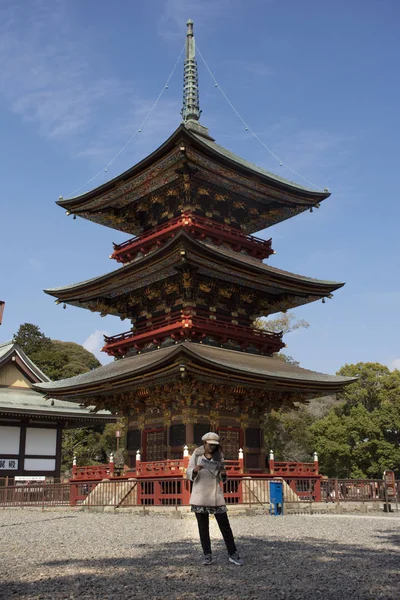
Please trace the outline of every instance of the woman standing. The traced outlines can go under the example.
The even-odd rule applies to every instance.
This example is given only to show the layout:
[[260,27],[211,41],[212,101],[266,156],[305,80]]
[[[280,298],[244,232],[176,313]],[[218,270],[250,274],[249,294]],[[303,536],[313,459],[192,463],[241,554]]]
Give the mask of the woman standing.
[[237,551],[228,517],[225,501],[220,483],[226,481],[226,472],[219,437],[216,433],[210,432],[202,437],[203,445],[195,450],[190,459],[187,471],[187,478],[193,481],[192,493],[190,498],[191,510],[195,513],[198,524],[200,539],[204,554],[203,565],[209,565],[213,563],[209,530],[209,515],[214,514],[227,548],[229,561],[236,565],[242,565],[243,561]]

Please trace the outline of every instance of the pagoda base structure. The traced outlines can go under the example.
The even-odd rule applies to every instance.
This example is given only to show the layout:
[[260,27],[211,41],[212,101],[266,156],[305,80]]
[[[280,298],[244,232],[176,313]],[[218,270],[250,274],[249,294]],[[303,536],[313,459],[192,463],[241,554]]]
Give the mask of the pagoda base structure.
[[261,473],[266,470],[266,449],[263,440],[264,418],[272,409],[282,407],[292,408],[296,402],[305,402],[314,397],[335,393],[354,379],[321,374],[288,364],[277,358],[226,349],[188,341],[118,360],[87,373],[61,381],[37,384],[39,389],[53,397],[80,403],[86,406],[96,406],[97,410],[111,406],[128,420],[127,448],[130,469],[136,468],[136,452],[140,453],[143,463],[180,459],[186,445],[190,452],[202,443],[201,438],[207,431],[216,431],[220,436],[226,460],[237,460],[239,449],[243,449],[245,472]]

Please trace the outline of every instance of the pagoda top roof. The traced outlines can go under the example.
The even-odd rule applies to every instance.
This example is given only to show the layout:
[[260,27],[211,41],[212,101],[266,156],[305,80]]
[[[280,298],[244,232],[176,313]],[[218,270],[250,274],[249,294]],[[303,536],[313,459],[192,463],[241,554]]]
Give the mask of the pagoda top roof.
[[[241,268],[246,267],[246,271],[255,276],[263,275],[272,280],[277,285],[290,288],[300,284],[310,288],[309,293],[318,291],[322,297],[342,287],[345,283],[316,279],[288,272],[264,263],[258,259],[248,256],[220,246],[215,246],[205,241],[193,239],[185,231],[181,230],[176,236],[153,252],[124,266],[100,276],[77,283],[59,287],[44,289],[46,293],[63,301],[73,300],[75,294],[79,294],[77,302],[84,297],[88,298],[114,296],[118,288],[123,289],[123,293],[129,292],[129,280],[134,281],[135,277],[140,270],[171,251],[180,244],[186,247],[191,246],[212,259],[216,257],[228,263],[235,264]],[[171,262],[171,258],[167,259]]]
[[190,373],[191,366],[200,365],[210,368],[214,371],[236,379],[252,377],[253,380],[270,385],[279,384],[280,388],[300,388],[307,384],[307,391],[312,393],[337,392],[344,386],[353,382],[356,378],[329,375],[316,372],[286,363],[280,359],[257,355],[185,341],[169,347],[118,360],[83,374],[60,381],[36,384],[35,388],[46,394],[62,397],[66,400],[76,401],[77,396],[115,392],[131,387],[137,377],[141,385],[149,385],[153,373],[174,363],[179,367],[183,362]]
[[[227,207],[235,220],[240,219],[234,214],[238,207],[230,204],[243,203],[249,213],[239,221],[243,230],[250,233],[263,229],[316,206],[330,195],[327,189],[321,190],[311,189],[279,176],[240,157],[216,143],[200,120],[199,88],[193,23],[190,19],[187,23],[183,95],[182,122],[169,138],[152,153],[132,167],[109,181],[89,191],[69,199],[59,198],[57,203],[69,212],[105,226],[137,235],[150,226],[141,213],[148,213],[148,208],[158,193],[167,195],[182,188],[182,178],[192,191],[177,199],[176,205],[169,207],[172,212],[182,209],[181,203],[196,205],[203,202],[201,190],[205,189],[208,196],[212,187],[217,196],[228,194],[229,201]],[[163,216],[154,214],[152,220],[158,221]],[[190,176],[191,184],[185,179]]]
[[196,123],[189,122],[180,124],[168,139],[154,151],[135,165],[109,181],[89,191],[69,199],[60,198],[56,203],[64,208],[69,210],[82,207],[86,201],[92,200],[96,197],[101,196],[140,174],[144,170],[148,168],[169,151],[176,147],[178,141],[185,136],[213,158],[226,161],[233,167],[242,171],[247,174],[260,176],[262,181],[268,185],[276,186],[283,190],[296,193],[300,196],[321,201],[330,196],[330,192],[326,189],[322,191],[309,188],[292,181],[286,179],[242,158],[216,143],[214,139],[208,135],[208,129]]

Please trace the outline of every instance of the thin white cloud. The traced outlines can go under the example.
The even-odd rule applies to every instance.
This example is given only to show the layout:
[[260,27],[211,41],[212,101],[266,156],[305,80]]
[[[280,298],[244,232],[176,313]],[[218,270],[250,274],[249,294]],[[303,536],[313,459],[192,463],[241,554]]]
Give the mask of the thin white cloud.
[[392,370],[396,370],[394,369],[400,370],[400,358],[395,358],[397,359],[392,360],[390,364],[389,363],[389,368]]
[[105,331],[101,330],[97,330],[90,334],[87,338],[82,345],[87,350],[95,355],[100,361],[104,363],[107,356],[100,350],[104,345],[104,336],[109,334]]
[[80,134],[89,132],[91,127],[95,125],[100,110],[106,109],[115,98],[130,91],[126,83],[117,79],[96,76],[90,58],[90,53],[79,33],[74,28],[70,18],[68,3],[57,0],[50,2],[35,1],[31,2],[29,11],[25,11],[24,4],[3,0],[0,10],[0,93],[5,99],[12,111],[24,120],[32,123],[44,138],[64,140]]

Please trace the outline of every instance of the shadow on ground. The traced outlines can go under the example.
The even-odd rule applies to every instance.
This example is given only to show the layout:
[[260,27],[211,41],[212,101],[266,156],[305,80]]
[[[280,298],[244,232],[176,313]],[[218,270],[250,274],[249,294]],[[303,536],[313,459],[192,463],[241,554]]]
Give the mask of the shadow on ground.
[[221,543],[214,543],[214,552],[217,562],[208,568],[201,565],[201,557],[191,541],[151,546],[142,543],[133,550],[124,544],[121,548],[121,556],[107,559],[85,558],[81,560],[57,560],[44,562],[37,567],[39,574],[31,573],[36,580],[31,582],[3,581],[1,598],[54,600],[63,599],[88,599],[109,600],[126,599],[145,600],[313,600],[318,597],[327,600],[345,600],[349,599],[370,600],[399,600],[400,554],[396,549],[387,548],[388,539],[383,536],[376,551],[342,543],[320,543],[313,540],[269,542],[257,537],[240,537],[240,551],[246,562],[242,568],[227,563],[225,550]]

